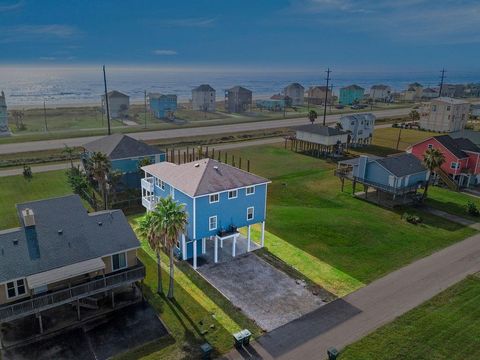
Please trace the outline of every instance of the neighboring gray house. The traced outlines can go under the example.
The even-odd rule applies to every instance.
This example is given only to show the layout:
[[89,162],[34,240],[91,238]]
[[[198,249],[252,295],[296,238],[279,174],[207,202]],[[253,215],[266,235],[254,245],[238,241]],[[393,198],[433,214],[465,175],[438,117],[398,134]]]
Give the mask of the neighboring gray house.
[[363,145],[371,144],[375,123],[376,118],[373,114],[369,113],[360,114],[348,115],[342,116],[339,121],[342,127],[342,130],[349,132],[349,144],[352,144],[352,146]]
[[381,85],[373,85],[370,89],[369,96],[373,101],[387,102],[392,100],[392,94],[391,87],[387,85],[383,85],[379,84]]
[[465,94],[466,86],[462,84],[444,84],[442,87],[442,91],[440,95],[444,97],[458,98],[465,97]]
[[327,154],[337,156],[342,154],[348,143],[349,133],[345,131],[336,128],[315,124],[310,124],[293,127],[296,132],[294,140],[294,145],[296,150],[313,151],[313,153],[319,155],[319,153]]
[[301,84],[297,83],[292,83],[284,88],[284,95],[289,97],[291,100],[291,105],[294,106],[302,106],[304,103],[304,97],[305,89]]
[[[129,96],[118,91],[114,91],[107,92],[108,98],[108,104],[110,116],[112,118],[119,118],[124,116],[130,105],[129,100]],[[106,113],[106,108],[105,95],[102,95],[101,100],[102,98],[102,108],[105,115]]]
[[10,135],[10,132],[8,126],[8,114],[5,95],[3,91],[2,90],[0,97],[0,136],[6,136]]
[[192,109],[195,110],[200,111],[215,112],[216,106],[216,92],[214,88],[207,84],[202,84],[192,90]]
[[238,113],[245,112],[249,110],[252,104],[252,91],[240,86],[236,86],[225,91],[225,111],[232,113]]
[[428,100],[428,99],[432,99],[438,97],[438,91],[432,88],[424,88],[422,91],[422,98]]

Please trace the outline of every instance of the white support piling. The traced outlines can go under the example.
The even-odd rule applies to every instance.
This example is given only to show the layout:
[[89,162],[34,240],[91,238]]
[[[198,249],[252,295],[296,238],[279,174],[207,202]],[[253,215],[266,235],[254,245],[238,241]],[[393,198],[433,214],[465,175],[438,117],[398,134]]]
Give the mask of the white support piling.
[[181,237],[182,247],[182,258],[183,260],[187,260],[187,252],[186,239],[185,234],[182,233]]
[[236,255],[236,242],[237,238],[236,234],[233,238],[232,253],[232,257],[235,257]]
[[251,250],[251,225],[248,225],[247,236],[247,252],[250,252]]
[[261,247],[264,247],[265,231],[265,221],[262,222],[261,233]]
[[196,271],[197,267],[197,242],[196,238],[193,242],[193,267]]
[[215,236],[214,252],[214,262],[217,263],[218,261],[218,238],[216,237]]

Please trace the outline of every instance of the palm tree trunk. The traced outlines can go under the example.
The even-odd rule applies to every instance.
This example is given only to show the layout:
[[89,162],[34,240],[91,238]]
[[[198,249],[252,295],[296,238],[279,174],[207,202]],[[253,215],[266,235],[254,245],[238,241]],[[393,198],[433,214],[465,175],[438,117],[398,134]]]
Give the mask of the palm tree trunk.
[[432,173],[430,170],[429,173],[428,180],[426,182],[424,191],[422,196],[422,200],[425,200],[426,199],[429,185],[431,179],[430,178]]
[[158,250],[156,251],[157,259],[157,293],[161,295],[162,293],[163,295],[162,282],[162,277],[161,264],[161,260],[160,251]]
[[169,256],[170,264],[170,269],[169,288],[167,297],[170,299],[173,299],[174,295],[174,247],[172,246],[170,246],[170,252]]

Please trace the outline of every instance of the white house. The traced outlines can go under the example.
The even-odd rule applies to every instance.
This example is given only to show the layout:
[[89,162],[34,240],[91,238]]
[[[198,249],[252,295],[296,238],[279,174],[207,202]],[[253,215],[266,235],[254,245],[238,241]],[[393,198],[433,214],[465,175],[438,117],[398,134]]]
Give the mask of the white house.
[[371,144],[372,140],[376,117],[373,114],[367,113],[363,114],[359,114],[342,116],[339,121],[342,127],[342,130],[349,132],[349,143],[353,146]]
[[291,100],[291,105],[294,106],[300,106],[304,104],[304,97],[305,89],[301,84],[297,83],[294,83],[290,84],[284,88],[284,95],[288,96]]
[[305,125],[294,127],[296,131],[295,141],[297,145],[300,145],[300,150],[306,150],[310,149],[318,154],[320,153],[329,154],[335,156],[341,155],[347,146],[349,136],[348,132],[335,128],[322,125],[312,124]]
[[215,112],[216,106],[216,92],[214,88],[207,84],[202,84],[192,90],[192,109],[195,110],[200,111]]
[[[129,96],[118,91],[111,91],[107,93],[108,97],[108,103],[109,113],[111,118],[118,118],[122,117],[129,108],[130,103],[129,102]],[[102,98],[102,105],[103,111],[106,115],[106,108],[105,95],[102,95],[101,100]]]
[[422,90],[422,98],[425,99],[432,99],[438,97],[438,91],[432,88],[426,88]]
[[390,86],[386,85],[380,85],[374,85],[370,88],[370,92],[369,95],[372,100],[377,101],[387,102],[391,100],[392,96],[392,91]]
[[421,116],[419,124],[422,129],[440,132],[455,132],[464,129],[467,122],[470,109],[470,103],[464,100],[456,99],[445,97],[441,97],[432,100],[421,112]]

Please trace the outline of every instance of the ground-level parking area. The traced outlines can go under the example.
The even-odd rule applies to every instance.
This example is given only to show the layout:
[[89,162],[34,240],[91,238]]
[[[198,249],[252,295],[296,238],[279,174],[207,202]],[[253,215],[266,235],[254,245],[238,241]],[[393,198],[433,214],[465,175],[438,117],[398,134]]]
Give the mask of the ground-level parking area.
[[198,268],[199,272],[214,286],[227,297],[230,301],[258,324],[263,330],[270,331],[304,315],[316,309],[325,304],[320,297],[313,294],[303,282],[296,280],[269,264],[253,253],[246,253],[223,263],[208,263]]
[[1,351],[1,359],[6,360],[50,360],[54,359],[71,360],[102,360],[110,358],[115,355],[126,351],[160,338],[168,334],[166,329],[152,308],[146,303],[139,303],[116,311],[103,318],[99,318],[96,322],[88,323],[81,328],[77,328],[52,337],[29,344]]

